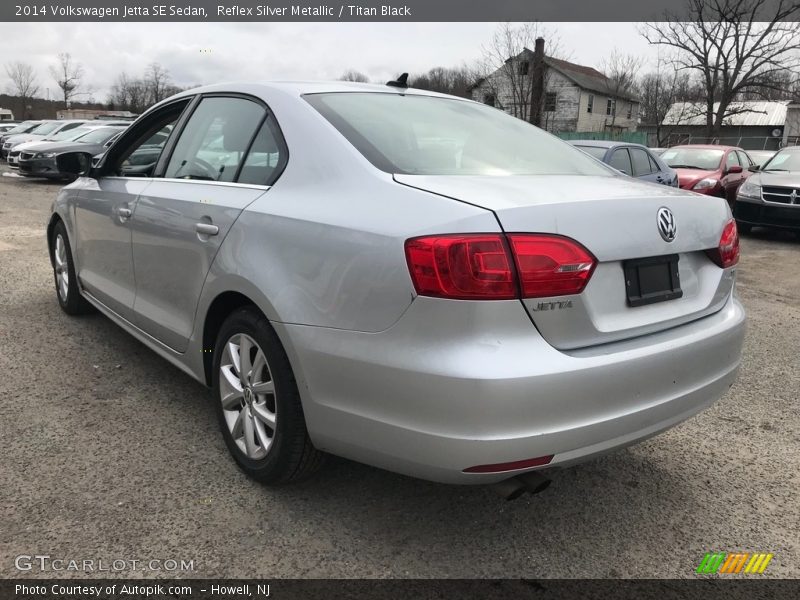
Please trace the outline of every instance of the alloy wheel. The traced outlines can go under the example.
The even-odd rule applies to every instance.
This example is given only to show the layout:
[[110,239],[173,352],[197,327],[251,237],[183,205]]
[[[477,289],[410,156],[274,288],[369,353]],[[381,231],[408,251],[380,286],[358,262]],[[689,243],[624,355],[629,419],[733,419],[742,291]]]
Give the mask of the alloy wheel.
[[69,272],[66,245],[61,234],[57,234],[55,242],[54,260],[57,286],[57,291],[62,302],[67,302],[68,298],[69,282]]
[[263,459],[269,452],[275,436],[277,415],[276,392],[271,372],[264,353],[256,341],[246,334],[237,334],[230,337],[225,344],[220,363],[220,398],[226,423],[234,441],[247,458],[255,460]]

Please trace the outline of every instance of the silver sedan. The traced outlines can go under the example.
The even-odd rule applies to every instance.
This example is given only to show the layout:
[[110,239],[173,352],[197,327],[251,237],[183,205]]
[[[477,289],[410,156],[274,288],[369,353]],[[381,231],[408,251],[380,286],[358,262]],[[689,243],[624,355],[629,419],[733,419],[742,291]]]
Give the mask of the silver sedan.
[[726,201],[631,180],[537,128],[477,102],[404,88],[401,80],[386,86],[338,83],[216,85],[184,92],[153,107],[130,127],[98,161],[77,152],[59,156],[59,169],[79,175],[55,200],[48,233],[58,301],[69,315],[97,309],[161,356],[211,388],[224,439],[239,467],[266,483],[289,482],[311,473],[328,453],[429,480],[467,484],[499,482],[542,469],[564,466],[647,438],[686,419],[715,402],[733,383],[740,361],[746,314],[733,291],[740,244]]

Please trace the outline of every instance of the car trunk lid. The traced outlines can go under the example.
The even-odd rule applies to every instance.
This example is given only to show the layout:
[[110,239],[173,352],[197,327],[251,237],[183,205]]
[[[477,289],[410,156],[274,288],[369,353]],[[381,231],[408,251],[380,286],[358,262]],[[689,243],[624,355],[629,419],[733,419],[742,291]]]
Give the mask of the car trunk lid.
[[[705,251],[717,247],[723,227],[730,217],[724,200],[685,192],[668,187],[638,182],[626,177],[563,176],[557,175],[499,177],[395,175],[396,182],[492,210],[506,233],[545,233],[566,236],[582,244],[597,258],[598,264],[586,288],[578,295],[527,299],[523,303],[536,327],[553,346],[562,349],[573,349],[621,340],[661,330],[694,320],[719,310],[728,298],[733,284],[733,271],[721,269],[708,258]],[[677,254],[682,297],[643,306],[630,306],[627,299],[624,262],[634,259]],[[664,206],[674,214],[677,233],[672,243],[662,239],[657,224],[657,213]]]

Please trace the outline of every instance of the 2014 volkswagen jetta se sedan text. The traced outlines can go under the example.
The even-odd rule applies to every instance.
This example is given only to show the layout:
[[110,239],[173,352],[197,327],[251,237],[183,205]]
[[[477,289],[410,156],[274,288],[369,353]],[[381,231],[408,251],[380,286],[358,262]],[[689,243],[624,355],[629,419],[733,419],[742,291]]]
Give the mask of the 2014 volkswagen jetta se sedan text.
[[726,200],[631,180],[545,132],[493,108],[462,99],[413,90],[396,83],[385,86],[338,83],[219,84],[182,93],[155,106],[135,122],[93,166],[84,154],[61,155],[58,168],[82,175],[58,194],[47,230],[58,301],[69,315],[96,308],[153,350],[211,388],[225,443],[242,469],[262,482],[281,483],[307,475],[330,453],[420,478],[453,483],[493,483],[533,470],[566,465],[641,440],[685,420],[718,399],[733,382],[740,360],[746,314],[733,292],[739,240]]

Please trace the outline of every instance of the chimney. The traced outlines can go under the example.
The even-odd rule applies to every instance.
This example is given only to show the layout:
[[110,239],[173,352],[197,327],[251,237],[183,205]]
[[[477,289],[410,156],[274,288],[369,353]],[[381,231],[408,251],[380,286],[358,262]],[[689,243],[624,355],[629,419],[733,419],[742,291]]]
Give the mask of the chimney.
[[544,86],[545,64],[544,65],[545,47],[545,39],[539,36],[535,41],[535,45],[533,63],[531,89],[531,105],[529,113],[529,122],[537,126],[541,126],[542,104],[543,104],[545,91]]

